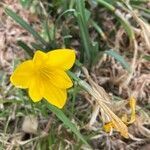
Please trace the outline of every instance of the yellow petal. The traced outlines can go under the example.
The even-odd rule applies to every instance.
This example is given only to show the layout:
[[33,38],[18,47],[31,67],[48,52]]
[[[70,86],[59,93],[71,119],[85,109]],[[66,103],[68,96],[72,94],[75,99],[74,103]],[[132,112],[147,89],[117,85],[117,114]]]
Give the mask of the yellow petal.
[[56,88],[56,87],[52,85],[50,81],[45,81],[44,86],[44,92],[43,97],[50,103],[55,106],[59,108],[62,108],[63,107],[65,103],[67,98],[67,94],[66,90],[60,89],[61,88]]
[[10,78],[11,83],[16,86],[20,88],[28,88],[31,80],[32,80],[33,68],[33,62],[31,60],[27,60],[29,61],[26,61],[22,63],[17,67],[13,73]]
[[41,81],[39,80],[41,79],[36,77],[33,79],[32,80],[30,83],[29,90],[29,95],[31,99],[35,102],[37,102],[41,100],[43,96],[43,85]]
[[121,118],[122,121],[126,124],[128,119],[127,116],[127,114],[124,114]]
[[136,105],[136,101],[134,97],[132,96],[131,95],[129,102],[129,103],[131,110],[131,117],[129,122],[127,122],[127,124],[131,124],[135,121],[136,117],[136,110],[135,109]]
[[66,70],[67,70],[71,68],[73,65],[75,61],[75,50],[67,49],[56,49],[58,50],[54,50],[47,53],[48,54],[48,58],[50,62],[51,67],[63,68],[61,69]]
[[63,89],[69,88],[72,87],[73,84],[72,81],[65,71],[61,70],[55,70],[51,71],[51,72],[49,76],[49,80],[50,79],[52,84],[57,87]]
[[111,122],[106,123],[103,127],[104,131],[108,133],[112,131],[113,127],[113,123]]
[[47,54],[39,50],[37,50],[34,55],[33,60],[35,66],[36,64],[36,67],[43,65],[47,60]]

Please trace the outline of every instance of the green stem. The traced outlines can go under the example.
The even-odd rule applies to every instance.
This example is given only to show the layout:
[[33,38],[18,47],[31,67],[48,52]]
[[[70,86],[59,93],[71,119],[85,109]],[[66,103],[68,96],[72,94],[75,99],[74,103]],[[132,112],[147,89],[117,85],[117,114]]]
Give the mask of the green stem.
[[76,76],[73,72],[69,71],[67,71],[68,75],[78,83],[78,85],[88,92],[91,93],[91,89],[92,90],[89,84],[83,80],[82,80]]

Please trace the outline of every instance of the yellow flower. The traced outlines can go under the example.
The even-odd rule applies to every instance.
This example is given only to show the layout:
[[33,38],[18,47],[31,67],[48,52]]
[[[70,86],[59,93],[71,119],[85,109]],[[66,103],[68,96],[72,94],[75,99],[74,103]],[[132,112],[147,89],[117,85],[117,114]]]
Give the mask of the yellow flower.
[[36,51],[33,60],[28,60],[24,62],[17,67],[13,73],[10,78],[10,80],[12,84],[19,88],[26,89],[28,89],[29,95],[34,102],[37,102],[44,98],[50,103],[58,107],[58,108],[62,108],[64,105],[66,101],[67,97],[67,93],[66,89],[70,88],[73,84],[71,80],[67,74],[66,71],[72,67],[75,61],[75,52],[74,50],[66,49],[56,49],[58,50],[54,50],[47,53],[45,53],[41,51]]

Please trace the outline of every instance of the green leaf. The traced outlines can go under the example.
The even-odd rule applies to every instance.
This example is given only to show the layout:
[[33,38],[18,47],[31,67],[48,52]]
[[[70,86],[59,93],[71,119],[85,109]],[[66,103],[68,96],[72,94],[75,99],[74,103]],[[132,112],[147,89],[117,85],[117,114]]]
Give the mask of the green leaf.
[[5,11],[7,15],[8,15],[21,26],[34,36],[34,38],[41,42],[43,45],[47,45],[47,43],[34,29],[24,20],[13,11],[11,9],[7,8],[5,8]]
[[35,42],[31,42],[31,46],[36,50],[46,51],[45,50],[47,49],[44,47],[42,47],[42,45],[34,43]]
[[88,145],[89,145],[86,140],[85,140],[81,134],[75,126],[67,117],[63,112],[63,111],[52,105],[45,101],[46,104],[49,109],[63,122],[66,127],[70,128],[73,133],[75,133],[76,136],[84,143]]
[[127,63],[123,57],[116,52],[112,50],[107,50],[109,51],[105,51],[105,53],[113,57],[126,69],[130,72],[130,67],[128,63]]

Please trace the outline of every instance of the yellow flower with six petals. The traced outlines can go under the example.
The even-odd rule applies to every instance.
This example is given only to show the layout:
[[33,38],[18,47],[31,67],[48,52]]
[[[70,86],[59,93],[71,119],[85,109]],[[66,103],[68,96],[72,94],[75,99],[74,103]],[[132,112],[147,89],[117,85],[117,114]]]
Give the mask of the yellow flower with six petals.
[[32,60],[28,60],[22,63],[17,67],[13,73],[10,78],[11,83],[17,87],[20,88],[24,89],[28,89],[29,95],[34,102],[37,102],[44,98],[50,103],[55,106],[59,108],[63,107],[66,101],[67,97],[67,93],[66,89],[70,88],[73,84],[66,72],[68,70],[72,67],[75,61],[75,52],[74,50],[66,49],[56,49],[58,50],[54,50],[47,53],[41,52],[43,51],[36,51]]

